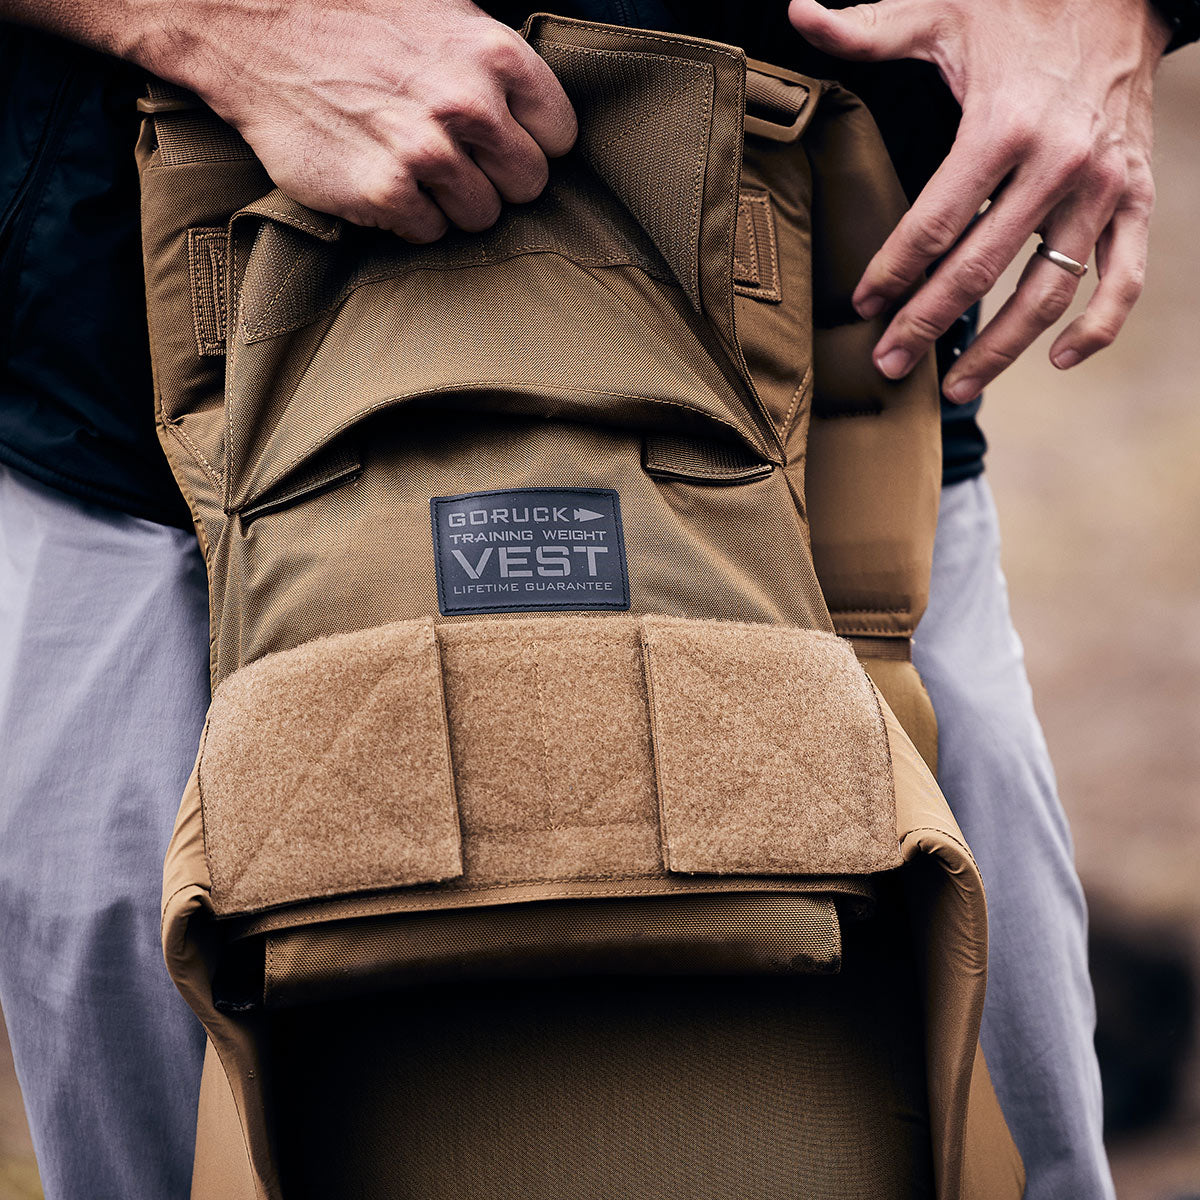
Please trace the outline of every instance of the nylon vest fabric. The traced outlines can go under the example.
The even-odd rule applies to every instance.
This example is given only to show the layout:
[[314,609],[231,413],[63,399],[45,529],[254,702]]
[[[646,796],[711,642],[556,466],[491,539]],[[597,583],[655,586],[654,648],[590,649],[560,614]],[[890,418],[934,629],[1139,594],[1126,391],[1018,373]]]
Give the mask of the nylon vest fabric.
[[[580,113],[580,140],[535,203],[507,210],[494,230],[417,248],[303,209],[274,189],[241,140],[184,96],[154,87],[138,150],[159,436],[194,517],[210,573],[214,701],[164,872],[164,950],[174,978],[210,1033],[193,1196],[430,1195],[557,1197],[564,1194],[684,1197],[723,1163],[761,1174],[722,1182],[712,1194],[1018,1197],[1023,1178],[976,1046],[986,972],[986,908],[977,870],[930,772],[937,731],[906,646],[925,603],[939,483],[938,404],[932,361],[898,384],[869,371],[877,324],[858,322],[848,302],[855,278],[903,210],[903,196],[866,110],[844,90],[755,62],[719,43],[540,16],[526,28]],[[424,1116],[434,1096],[481,1132],[463,1142]],[[722,979],[732,974],[759,1022],[749,1044]],[[565,977],[620,980],[600,1009]],[[474,987],[464,1009],[445,980]],[[497,920],[465,923],[464,913],[491,908]]]

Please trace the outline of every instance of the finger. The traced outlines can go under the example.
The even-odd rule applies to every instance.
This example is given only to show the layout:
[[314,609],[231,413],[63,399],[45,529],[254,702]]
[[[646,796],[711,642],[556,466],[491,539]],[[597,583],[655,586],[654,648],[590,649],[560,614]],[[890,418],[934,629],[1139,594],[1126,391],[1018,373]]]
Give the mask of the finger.
[[1142,292],[1147,260],[1150,205],[1119,208],[1101,238],[1097,251],[1097,265],[1100,281],[1083,314],[1075,318],[1054,341],[1048,356],[1057,368],[1068,369],[1113,342]]
[[[1016,138],[1007,139],[994,136],[991,129],[966,113],[951,151],[867,267],[852,297],[858,313],[866,319],[876,315],[893,301],[907,293],[934,261],[948,253],[956,244],[986,199],[994,193],[1018,162],[1023,148]],[[1031,224],[1021,237],[1027,237]]]
[[479,232],[492,226],[501,214],[501,199],[495,187],[462,147],[449,143],[447,149],[433,156],[428,161],[413,163],[414,178],[432,197],[449,221],[464,231]]
[[1055,205],[1056,197],[1047,193],[1043,173],[1034,165],[1018,170],[1006,188],[926,282],[896,314],[875,348],[874,358],[881,372],[891,378],[902,376],[961,315],[988,292],[1024,246],[1031,232],[1042,223],[1048,211]]
[[548,165],[544,152],[528,131],[514,119],[498,89],[493,95],[476,98],[443,117],[444,128],[450,137],[468,150],[472,159],[505,200],[521,203],[534,199],[544,188],[548,175]]
[[514,203],[526,203],[536,198],[545,187],[548,177],[548,162],[542,149],[526,129],[505,109],[502,117],[488,134],[468,142],[474,160],[505,200]]
[[348,215],[348,219],[354,223],[386,229],[407,241],[419,244],[431,243],[441,238],[448,229],[447,218],[440,208],[410,178],[398,183],[389,194],[373,206],[370,212]]
[[544,60],[521,40],[522,55],[514,57],[511,67],[506,99],[512,116],[530,135],[548,157],[558,157],[566,154],[574,143],[578,132],[575,114],[570,102],[557,78]]
[[929,6],[921,0],[887,0],[831,10],[814,0],[791,0],[788,15],[793,27],[817,48],[837,57],[860,60],[882,60],[911,57],[922,58],[931,41],[935,22],[931,19]]
[[[943,392],[949,400],[960,403],[970,400],[1023,353],[1036,338],[1065,313],[1078,289],[1081,278],[1035,253],[1026,266],[1015,290],[999,311],[955,364],[944,381]],[[1096,216],[1094,208],[1089,219],[1084,219],[1077,206],[1063,206],[1047,224],[1045,240],[1048,245],[1080,262],[1086,263],[1106,222],[1106,216]]]

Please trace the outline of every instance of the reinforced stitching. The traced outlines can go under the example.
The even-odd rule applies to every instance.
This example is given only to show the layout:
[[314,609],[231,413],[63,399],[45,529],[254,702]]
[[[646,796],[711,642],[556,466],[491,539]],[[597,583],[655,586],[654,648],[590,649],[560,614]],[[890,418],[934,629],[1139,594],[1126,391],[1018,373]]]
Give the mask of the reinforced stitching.
[[226,265],[227,234],[225,228],[192,228],[187,231],[187,254],[194,327],[198,354],[202,356],[219,356],[225,354],[227,288]]

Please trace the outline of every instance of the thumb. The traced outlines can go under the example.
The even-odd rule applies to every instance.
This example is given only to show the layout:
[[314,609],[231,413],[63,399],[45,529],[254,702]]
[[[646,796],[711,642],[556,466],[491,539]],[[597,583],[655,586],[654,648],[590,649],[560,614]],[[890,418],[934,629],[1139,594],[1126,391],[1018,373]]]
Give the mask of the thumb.
[[818,49],[837,57],[871,61],[924,57],[923,45],[930,32],[930,24],[925,4],[908,0],[881,0],[840,9],[828,9],[816,0],[791,0],[788,12],[789,20],[799,33]]

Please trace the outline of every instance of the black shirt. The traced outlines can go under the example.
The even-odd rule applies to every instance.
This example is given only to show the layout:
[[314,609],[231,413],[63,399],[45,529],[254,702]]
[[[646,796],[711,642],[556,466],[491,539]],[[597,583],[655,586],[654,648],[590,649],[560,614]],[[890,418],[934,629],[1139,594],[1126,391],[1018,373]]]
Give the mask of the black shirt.
[[0,24],[0,77],[7,84],[0,105],[0,461],[65,491],[150,520],[190,527],[190,518],[156,439],[138,219],[138,180],[132,150],[137,134],[141,73],[111,59],[39,33]]
[[[142,78],[139,70],[49,35],[0,23],[0,78],[8,83],[0,101],[0,461],[64,491],[154,521],[190,528],[190,517],[170,475],[155,434],[138,222],[138,182],[133,155]],[[751,56],[779,62],[782,48],[790,48],[793,61],[780,63],[817,77],[838,78],[863,98],[874,113],[910,198],[922,188],[952,143],[959,110],[934,69],[924,63],[850,64],[812,52],[787,24],[785,5],[729,4],[720,0],[568,0],[553,7],[566,15],[690,33],[744,46]],[[979,401],[963,406],[943,405],[944,483],[980,473],[985,443],[975,419]],[[967,341],[974,322],[959,322],[939,346],[939,361],[945,366]],[[518,26],[533,5],[498,2],[484,7]]]

